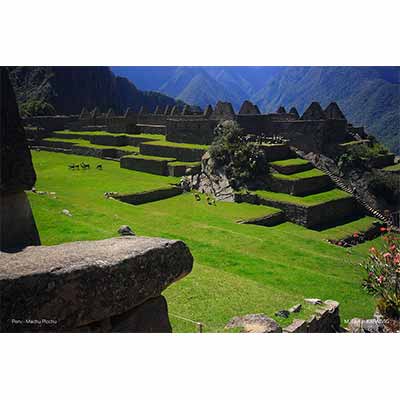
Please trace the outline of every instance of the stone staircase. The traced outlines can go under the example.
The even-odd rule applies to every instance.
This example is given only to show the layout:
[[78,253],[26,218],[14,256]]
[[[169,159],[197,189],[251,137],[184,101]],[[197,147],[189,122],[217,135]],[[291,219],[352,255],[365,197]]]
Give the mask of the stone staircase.
[[342,190],[352,195],[367,211],[369,213],[373,216],[391,226],[391,220],[375,209],[365,202],[364,199],[349,186],[338,176],[334,174],[330,171],[323,165],[319,165],[319,169],[323,170],[332,180],[335,184],[338,187]]

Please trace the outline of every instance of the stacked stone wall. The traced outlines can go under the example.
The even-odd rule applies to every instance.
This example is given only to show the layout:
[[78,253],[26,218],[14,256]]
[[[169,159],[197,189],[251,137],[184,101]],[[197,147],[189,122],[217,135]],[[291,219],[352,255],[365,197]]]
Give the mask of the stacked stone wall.
[[149,191],[131,194],[122,195],[118,195],[114,196],[116,199],[129,204],[138,205],[147,203],[161,200],[176,196],[182,193],[182,189],[180,187],[172,186],[170,187],[162,188]]
[[123,168],[145,172],[159,175],[168,176],[168,162],[173,160],[172,159],[168,160],[162,160],[141,158],[138,155],[138,158],[128,157],[122,157],[120,160],[120,164],[121,168]]
[[303,196],[318,193],[329,189],[333,187],[333,183],[327,174],[322,176],[319,176],[295,180],[287,179],[283,179],[271,177],[268,184],[271,191],[284,193],[296,196]]
[[268,199],[252,194],[247,194],[241,193],[239,194],[235,194],[235,202],[247,202],[253,204],[260,204],[280,209],[284,211],[287,220],[300,225],[310,228],[316,228],[343,220],[351,216],[358,216],[361,212],[354,198],[350,197],[331,201],[312,206],[308,206],[280,201]]
[[188,162],[199,161],[205,152],[205,150],[193,148],[188,148],[178,147],[159,145],[154,145],[150,143],[142,143],[139,145],[140,149],[140,153],[144,155],[148,155],[153,156],[174,158],[180,161],[184,161]]
[[391,153],[387,154],[381,155],[375,157],[368,161],[368,163],[369,167],[374,168],[383,168],[394,164],[394,162],[395,154]]
[[165,125],[158,125],[142,124],[138,124],[137,127],[137,133],[161,134],[164,135],[166,134],[167,129]]

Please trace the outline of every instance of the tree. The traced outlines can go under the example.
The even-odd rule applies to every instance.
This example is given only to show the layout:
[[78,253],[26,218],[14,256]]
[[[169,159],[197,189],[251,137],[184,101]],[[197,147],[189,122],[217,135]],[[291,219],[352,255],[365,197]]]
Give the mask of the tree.
[[267,162],[264,153],[259,145],[248,140],[243,133],[237,122],[229,120],[221,123],[215,128],[215,138],[210,147],[210,155],[217,167],[224,167],[228,178],[232,187],[236,190],[247,186],[254,183],[257,179],[265,177],[268,172]]

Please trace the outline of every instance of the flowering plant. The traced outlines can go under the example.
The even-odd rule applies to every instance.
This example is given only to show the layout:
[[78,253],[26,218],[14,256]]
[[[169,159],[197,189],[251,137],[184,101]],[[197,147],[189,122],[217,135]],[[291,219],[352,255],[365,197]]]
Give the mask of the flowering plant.
[[369,251],[370,253],[369,258],[366,262],[362,264],[368,275],[363,282],[363,287],[370,293],[378,298],[378,308],[381,314],[389,318],[400,318],[400,254],[399,237],[388,228],[387,233],[383,238],[384,242],[383,250],[379,250],[372,246]]

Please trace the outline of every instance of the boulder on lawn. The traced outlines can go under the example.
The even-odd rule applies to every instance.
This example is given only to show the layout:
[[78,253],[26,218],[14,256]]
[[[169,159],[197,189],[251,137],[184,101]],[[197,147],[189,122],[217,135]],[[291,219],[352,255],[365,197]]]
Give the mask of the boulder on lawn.
[[118,229],[118,233],[122,236],[135,236],[135,234],[132,230],[128,225],[123,225]]

